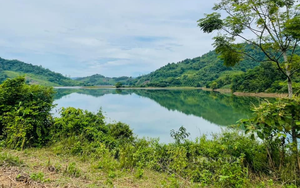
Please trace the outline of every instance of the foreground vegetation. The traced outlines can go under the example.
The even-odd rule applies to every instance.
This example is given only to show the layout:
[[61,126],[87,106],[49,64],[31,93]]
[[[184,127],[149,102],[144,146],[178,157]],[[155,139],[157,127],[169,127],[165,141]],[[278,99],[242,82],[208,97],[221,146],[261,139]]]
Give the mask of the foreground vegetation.
[[276,103],[267,103],[257,108],[257,114],[252,120],[242,120],[241,124],[247,132],[252,133],[248,136],[236,131],[225,132],[208,137],[204,135],[192,141],[187,139],[189,135],[183,127],[178,130],[172,130],[171,135],[174,139],[174,143],[166,144],[160,143],[158,139],[140,139],[135,137],[129,126],[120,122],[112,124],[107,124],[101,111],[95,114],[71,107],[61,109],[59,117],[55,118],[51,116],[50,111],[53,106],[53,89],[35,85],[30,86],[25,84],[25,78],[20,77],[15,79],[5,81],[0,88],[0,111],[1,141],[0,164],[3,170],[13,169],[11,166],[17,166],[18,170],[15,170],[15,181],[26,174],[30,180],[52,186],[63,186],[72,184],[81,187],[131,187],[135,186],[142,187],[296,187],[300,185],[299,176],[297,137],[299,137],[299,99],[283,100]]

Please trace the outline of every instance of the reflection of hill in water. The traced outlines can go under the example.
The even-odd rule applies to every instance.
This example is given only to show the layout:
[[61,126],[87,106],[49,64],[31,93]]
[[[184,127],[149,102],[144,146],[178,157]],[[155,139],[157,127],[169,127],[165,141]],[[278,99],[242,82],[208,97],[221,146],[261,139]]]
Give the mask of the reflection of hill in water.
[[100,97],[107,94],[116,94],[125,95],[134,93],[137,95],[145,97],[153,100],[162,106],[170,110],[178,111],[188,115],[194,115],[200,117],[218,125],[230,125],[236,123],[236,121],[242,118],[248,118],[251,114],[250,108],[252,103],[253,104],[257,105],[261,99],[250,97],[238,97],[230,95],[226,95],[218,93],[199,90],[134,90],[96,89],[58,89],[56,94],[55,99],[59,99],[63,97],[72,93],[77,93]]
[[[76,93],[90,95],[90,96],[99,97],[103,96],[107,94],[118,94],[125,95],[133,93],[134,92],[124,92],[124,90],[108,89],[55,89],[56,93],[54,97],[55,101],[56,100],[63,98],[63,97],[68,95],[72,93]],[[128,89],[127,91],[129,91]],[[132,91],[131,89],[130,91]]]

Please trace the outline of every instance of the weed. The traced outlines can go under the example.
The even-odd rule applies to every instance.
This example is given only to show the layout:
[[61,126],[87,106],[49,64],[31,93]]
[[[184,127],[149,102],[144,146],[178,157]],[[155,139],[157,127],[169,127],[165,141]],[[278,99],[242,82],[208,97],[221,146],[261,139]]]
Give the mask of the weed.
[[67,166],[65,172],[64,170],[64,174],[66,174],[72,177],[76,177],[77,178],[81,176],[81,171],[76,167],[76,163],[73,162],[71,163]]
[[30,179],[34,180],[35,181],[44,183],[45,182],[50,182],[50,179],[45,179],[44,177],[44,173],[40,172],[38,173],[34,173],[30,175]]
[[0,166],[21,166],[21,165],[25,163],[23,161],[18,158],[20,157],[13,156],[7,153],[0,153]]

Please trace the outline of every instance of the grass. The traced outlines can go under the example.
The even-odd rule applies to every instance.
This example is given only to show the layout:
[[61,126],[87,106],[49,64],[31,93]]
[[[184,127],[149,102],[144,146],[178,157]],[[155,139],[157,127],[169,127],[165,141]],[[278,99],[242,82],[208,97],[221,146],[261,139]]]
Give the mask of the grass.
[[[163,187],[169,188],[192,187],[198,188],[203,187],[199,184],[191,183],[173,174],[166,172],[158,172],[147,169],[137,169],[125,170],[127,169],[106,172],[100,169],[95,168],[95,164],[85,160],[79,157],[66,155],[56,155],[51,148],[44,148],[40,149],[28,149],[21,151],[5,149],[0,149],[0,186],[2,186],[11,184],[20,186],[16,180],[19,176],[24,176],[30,179],[30,188],[36,187],[38,185],[48,187],[80,187],[84,188],[109,187],[127,188],[132,187],[148,188]],[[258,179],[257,182],[253,182],[251,187],[270,188],[277,188],[286,187],[283,185],[274,183],[272,180],[266,179]],[[3,161],[7,161],[6,165],[4,165]],[[10,175],[6,177],[5,172]]]
[[[0,153],[0,168],[4,168],[3,163],[3,156],[8,156],[4,161],[15,161],[8,163],[8,166],[18,166],[18,172],[13,179],[17,177],[20,174],[27,174],[31,179],[48,187],[63,187],[67,186],[82,187],[125,187],[174,187],[174,183],[187,187],[187,182],[173,177],[166,173],[161,173],[146,169],[142,171],[138,169],[126,170],[120,170],[105,172],[103,170],[94,168],[95,164],[77,157],[64,155],[57,155],[48,148],[42,149],[27,149],[22,151],[3,149]],[[19,163],[18,161],[26,161],[25,165],[23,162]]]
[[16,77],[25,75],[26,76],[26,80],[27,80],[32,84],[37,84],[45,86],[59,86],[58,84],[54,83],[51,82],[46,80],[47,79],[42,76],[34,75],[35,74],[26,73],[11,71],[4,71],[5,74],[10,78],[16,78]]

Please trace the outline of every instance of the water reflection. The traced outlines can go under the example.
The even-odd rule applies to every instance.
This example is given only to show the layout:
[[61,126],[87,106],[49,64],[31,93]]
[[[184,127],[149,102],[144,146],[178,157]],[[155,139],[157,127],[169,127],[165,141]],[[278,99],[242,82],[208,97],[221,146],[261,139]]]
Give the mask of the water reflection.
[[250,105],[259,103],[260,99],[251,97],[239,97],[217,93],[198,90],[135,90],[95,89],[58,89],[54,101],[58,104],[56,108],[66,107],[70,106],[84,109],[95,112],[101,108],[107,118],[107,121],[119,121],[124,122],[130,125],[139,137],[159,137],[162,142],[169,142],[173,140],[170,137],[170,129],[178,129],[181,125],[185,126],[190,133],[192,139],[202,134],[208,134],[220,131],[220,126],[225,126],[233,124],[238,120],[242,118],[246,118],[251,116]]

